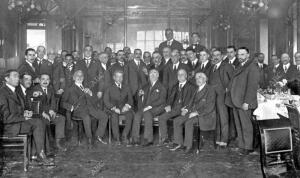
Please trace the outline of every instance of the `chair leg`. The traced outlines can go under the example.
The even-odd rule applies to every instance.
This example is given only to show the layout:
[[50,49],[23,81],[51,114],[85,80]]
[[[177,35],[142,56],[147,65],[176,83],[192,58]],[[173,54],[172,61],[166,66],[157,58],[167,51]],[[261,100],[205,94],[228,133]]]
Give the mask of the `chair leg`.
[[28,139],[27,141],[28,136],[27,136],[23,138],[23,142],[24,146],[23,150],[24,158],[24,171],[27,172],[27,166],[28,162],[27,153],[27,145],[28,147],[27,143]]
[[201,139],[201,135],[199,134],[201,134],[200,129],[201,128],[197,126],[197,149],[196,153],[199,154],[200,150],[200,148],[201,142],[200,144]]
[[111,134],[112,136],[111,131],[111,119],[109,116],[108,121],[108,129],[109,139],[108,143],[111,144]]

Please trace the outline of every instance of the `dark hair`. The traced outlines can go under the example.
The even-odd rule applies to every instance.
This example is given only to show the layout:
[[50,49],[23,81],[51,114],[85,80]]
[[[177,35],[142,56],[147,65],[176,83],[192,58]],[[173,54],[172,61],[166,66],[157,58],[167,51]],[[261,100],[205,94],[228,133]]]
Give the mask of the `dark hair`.
[[151,58],[151,53],[149,51],[145,51],[143,54],[143,58],[145,55],[146,54],[148,53],[150,56]]
[[119,55],[117,54],[121,52],[125,53],[124,50],[118,50],[116,54]]
[[249,55],[250,51],[247,47],[246,47],[239,47],[238,50],[246,50]]
[[25,72],[20,75],[20,79],[22,79],[27,75],[32,77],[32,75],[27,72]]
[[234,49],[234,51],[236,51],[236,47],[234,45],[231,45],[227,46],[227,49]]
[[109,47],[105,47],[104,51],[106,51],[108,49],[113,50]]
[[195,49],[191,48],[193,47],[188,47],[187,49],[186,47],[186,52],[191,51],[194,53],[195,53]]
[[11,69],[7,70],[4,74],[4,78],[9,77],[10,76],[12,72],[17,72],[18,74],[18,71],[14,69]]
[[46,73],[41,73],[39,76],[40,79],[42,77],[40,76],[47,75],[51,81],[51,78],[50,74]]
[[28,52],[31,51],[35,52],[36,51],[32,48],[29,48],[25,50],[25,55],[28,55]]
[[164,30],[166,31],[164,32],[171,31],[173,34],[173,29],[169,28],[168,28]]
[[278,57],[276,54],[272,54],[271,57],[275,57],[274,56]]
[[200,34],[197,32],[192,32],[191,37],[194,35],[198,35],[196,36],[200,37]]
[[152,56],[155,54],[159,54],[161,57],[161,55],[158,51],[154,51],[152,54]]
[[136,53],[136,51],[140,51],[142,54],[142,50],[138,48],[136,48],[135,50],[134,48],[134,53]]
[[214,51],[212,52],[217,51],[218,51],[222,53],[222,49],[220,47],[216,47]]
[[67,57],[71,57],[73,59],[74,58],[72,54],[69,53],[65,55],[65,59]]
[[67,50],[63,50],[62,49],[61,54],[64,52],[69,53]]
[[93,47],[91,45],[87,45],[83,48],[85,49],[89,47],[92,49],[93,52]]
[[118,70],[116,70],[113,72],[113,76],[117,73],[125,74],[124,73],[122,70],[117,69]]

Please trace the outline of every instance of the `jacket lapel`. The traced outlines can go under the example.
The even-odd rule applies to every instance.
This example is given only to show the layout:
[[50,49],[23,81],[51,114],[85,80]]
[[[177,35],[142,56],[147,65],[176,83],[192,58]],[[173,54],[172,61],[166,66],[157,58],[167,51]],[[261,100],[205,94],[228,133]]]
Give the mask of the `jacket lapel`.
[[15,92],[14,94],[13,91],[11,91],[5,84],[5,89],[6,89],[8,93],[10,98],[12,99],[17,103],[23,106],[22,104],[22,100],[20,96],[18,98],[18,94]]

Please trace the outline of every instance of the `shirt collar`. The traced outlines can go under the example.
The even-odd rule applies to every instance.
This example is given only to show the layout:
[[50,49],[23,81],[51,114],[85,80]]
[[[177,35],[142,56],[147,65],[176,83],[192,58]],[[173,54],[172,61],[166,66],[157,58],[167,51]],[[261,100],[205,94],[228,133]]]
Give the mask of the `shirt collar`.
[[11,85],[10,86],[7,82],[6,85],[12,92],[15,92],[15,87]]
[[121,89],[122,85],[120,82],[120,84],[116,82],[115,83],[118,88],[118,86],[119,84]]
[[229,60],[231,64],[233,63],[236,58],[237,57],[234,57],[230,60]]
[[158,81],[156,81],[151,85],[151,81],[150,83],[151,87],[153,87],[156,83]]
[[275,67],[276,68],[281,64],[276,64]]
[[240,66],[244,66],[245,64],[249,59],[248,59],[240,64],[242,65]]
[[139,62],[140,64],[140,60],[134,59],[134,62],[138,65]]
[[198,58],[196,58],[193,62],[192,60],[192,64],[197,64],[198,60]]
[[31,63],[27,60],[25,60],[27,64],[28,63],[31,67],[33,67],[32,63]]
[[173,37],[172,39],[167,42],[173,43],[172,42],[174,41]]
[[106,64],[102,63],[101,62],[101,66],[106,70],[107,68]]
[[184,61],[181,63],[187,64],[188,62],[188,60]]
[[26,95],[26,89],[21,83],[20,86],[24,95]]
[[290,66],[290,63],[287,64],[282,66],[284,66],[284,69],[286,66],[287,70]]
[[81,83],[76,83],[75,81],[75,85],[79,87],[79,88],[84,85]]
[[84,59],[89,60],[91,60],[91,57],[84,57]]
[[201,64],[205,65],[204,66],[205,68],[206,66],[209,61],[207,60]]
[[221,60],[219,63],[215,64],[216,65],[216,69],[218,69],[222,62]]
[[175,65],[177,69],[178,67],[180,62],[178,62],[175,64],[173,64],[173,68],[174,66]]
[[179,82],[179,85],[183,85],[181,86],[184,87],[187,81],[183,81],[185,82]]
[[206,83],[198,87],[198,93],[200,91],[205,87]]

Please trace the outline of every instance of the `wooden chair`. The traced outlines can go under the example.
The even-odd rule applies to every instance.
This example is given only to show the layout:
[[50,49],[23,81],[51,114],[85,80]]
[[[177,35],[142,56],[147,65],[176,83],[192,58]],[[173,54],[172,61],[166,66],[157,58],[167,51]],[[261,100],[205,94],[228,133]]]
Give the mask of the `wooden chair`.
[[24,156],[24,171],[27,171],[28,169],[29,162],[31,151],[31,135],[20,135],[9,137],[11,136],[6,136],[2,135],[4,136],[0,136],[0,149],[3,151],[9,151],[18,152],[22,151]]

